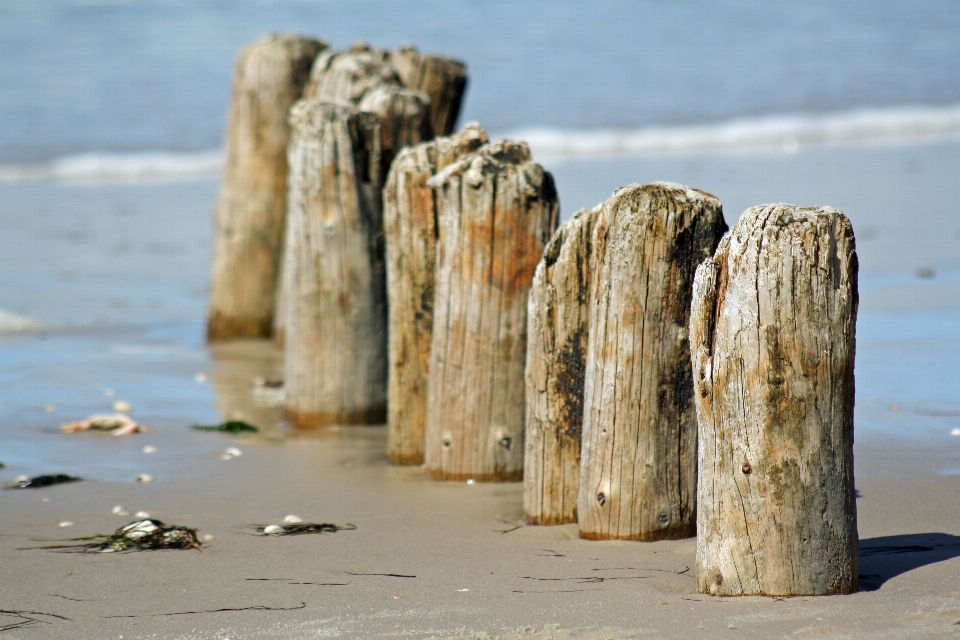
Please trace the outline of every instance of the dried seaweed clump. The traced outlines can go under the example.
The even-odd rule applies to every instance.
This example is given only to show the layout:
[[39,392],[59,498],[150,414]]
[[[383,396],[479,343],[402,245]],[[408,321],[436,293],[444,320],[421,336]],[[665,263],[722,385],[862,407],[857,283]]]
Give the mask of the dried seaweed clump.
[[125,525],[109,536],[101,535],[73,539],[81,544],[46,546],[40,549],[55,549],[67,552],[98,552],[102,553],[170,549],[201,549],[196,529],[182,526],[168,525],[156,519],[144,519]]
[[296,523],[298,524],[277,525],[273,524],[267,525],[254,525],[256,530],[257,534],[268,536],[282,536],[312,534],[327,532],[334,532],[342,530],[353,530],[357,527],[351,524],[347,524],[342,526],[328,523]]
[[212,431],[228,433],[254,433],[259,432],[259,428],[243,421],[238,420],[234,420],[215,425],[193,425],[192,429],[203,431]]
[[61,425],[61,431],[65,433],[72,433],[80,431],[108,431],[117,436],[127,435],[149,431],[147,427],[139,424],[126,415],[117,413],[113,414],[100,414],[91,416],[84,420]]

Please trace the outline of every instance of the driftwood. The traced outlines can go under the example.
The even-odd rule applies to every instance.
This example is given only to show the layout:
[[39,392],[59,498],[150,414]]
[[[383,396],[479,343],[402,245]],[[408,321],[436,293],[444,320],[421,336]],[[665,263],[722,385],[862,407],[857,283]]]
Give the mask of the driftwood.
[[379,423],[385,420],[387,372],[386,293],[382,253],[381,192],[387,160],[382,156],[381,118],[350,106],[315,100],[301,100],[291,111],[289,206],[287,246],[292,267],[285,312],[286,332],[285,362],[286,416],[296,426],[320,426],[337,423]]
[[576,522],[579,483],[584,381],[589,323],[591,284],[595,270],[592,235],[601,207],[583,209],[561,226],[547,247],[534,275],[528,306],[528,335],[526,365],[526,407],[523,515],[527,524],[554,525]]
[[719,200],[708,194],[672,183],[624,186],[604,203],[596,224],[593,241],[598,265],[591,298],[590,332],[584,386],[584,414],[578,516],[580,536],[587,539],[654,540],[694,535],[696,506],[696,420],[687,332],[693,277],[697,265],[712,254],[726,228]]
[[699,429],[699,490],[697,580],[700,592],[718,595],[807,595],[854,592],[858,585],[858,543],[853,465],[854,356],[857,303],[857,261],[853,231],[847,218],[836,209],[776,204],[748,209],[716,252],[697,269],[690,328]]
[[393,161],[384,192],[384,223],[389,319],[388,458],[396,464],[419,464],[423,463],[427,408],[428,375],[433,318],[435,251],[437,232],[437,212],[433,189],[426,184],[430,177],[487,142],[487,135],[479,125],[471,122],[457,135],[441,138],[402,151]]
[[417,49],[409,45],[405,45],[390,54],[389,61],[397,72],[404,86],[421,91],[429,95],[432,126],[437,135],[448,135],[454,130],[467,83],[466,67],[462,62],[441,56],[420,54]]
[[286,200],[288,125],[288,113],[291,106],[301,95],[314,59],[327,45],[323,42],[291,35],[270,35],[249,45],[242,50],[236,62],[226,142],[226,168],[216,208],[216,226],[213,271],[207,332],[210,341],[269,336],[273,328],[274,307],[287,205]]
[[526,144],[507,141],[486,146],[436,175],[428,184],[438,189],[439,215],[434,322],[430,360],[425,464],[429,476],[435,479],[490,481],[520,480],[522,476],[527,297],[532,278],[544,248],[557,226],[559,206],[552,176],[531,160]]
[[343,102],[358,104],[367,92],[380,85],[402,86],[401,80],[389,62],[389,53],[376,49],[363,42],[358,42],[347,51],[327,51],[317,58],[310,72],[309,81],[304,91],[304,98]]

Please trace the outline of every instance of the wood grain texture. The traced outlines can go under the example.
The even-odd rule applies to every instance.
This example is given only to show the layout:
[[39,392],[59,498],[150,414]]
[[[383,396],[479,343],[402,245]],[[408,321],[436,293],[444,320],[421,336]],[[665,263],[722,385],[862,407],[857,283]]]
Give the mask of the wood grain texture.
[[287,34],[273,34],[243,48],[236,61],[226,139],[226,164],[215,212],[214,256],[207,333],[209,341],[269,336],[273,330],[274,309],[287,207],[286,197],[287,167],[286,153],[289,136],[288,113],[293,103],[300,98],[314,59],[328,45],[320,41]]
[[328,51],[319,56],[311,69],[308,83],[303,94],[305,98],[358,104],[365,94],[375,87],[382,85],[402,86],[399,76],[389,62],[389,53],[375,48],[364,42],[356,42],[348,51]]
[[623,186],[604,205],[596,223],[593,243],[599,265],[591,302],[590,330],[584,388],[584,413],[578,517],[581,538],[651,540],[692,536],[695,531],[696,497],[696,441],[697,431],[687,330],[694,271],[701,261],[712,254],[726,228],[719,200],[708,194],[673,183]]
[[424,93],[391,85],[380,85],[367,92],[358,104],[360,110],[378,114],[383,124],[383,152],[385,158],[393,159],[401,149],[419,144],[433,138],[433,130],[430,120],[430,98]]
[[697,269],[690,328],[699,428],[699,499],[697,564],[698,590],[715,595],[807,595],[854,592],[858,584],[858,545],[853,460],[854,365],[858,267],[853,231],[848,219],[836,209],[775,204],[748,209],[712,257]]
[[315,100],[300,100],[291,111],[292,138],[290,145],[289,207],[287,245],[293,266],[287,300],[285,353],[286,417],[295,426],[384,422],[386,412],[387,368],[386,294],[382,247],[382,190],[385,174],[380,117],[347,105]]
[[577,522],[577,499],[579,487],[584,378],[589,330],[591,283],[596,269],[592,240],[594,227],[602,209],[598,206],[593,209],[583,209],[560,227],[547,247],[534,275],[528,306],[528,336],[525,377],[526,405],[523,516],[527,524],[554,525]]
[[423,464],[427,409],[427,396],[433,315],[437,228],[437,206],[433,189],[426,183],[432,176],[487,142],[487,135],[479,125],[472,123],[455,135],[436,139],[401,151],[392,164],[384,191],[384,221],[389,319],[388,439],[387,456],[394,464]]
[[[326,51],[317,58],[310,71],[309,81],[304,89],[304,98],[354,105],[382,116],[386,119],[382,131],[386,136],[382,157],[388,164],[401,146],[418,143],[430,138],[428,106],[423,104],[424,95],[404,90],[399,78],[388,61],[388,54],[363,42],[357,42],[348,51]],[[287,292],[292,282],[294,265],[292,258],[284,248],[282,258],[274,324],[274,338],[281,347],[285,344]]]
[[431,123],[437,135],[448,135],[454,130],[467,85],[467,76],[466,67],[463,62],[442,56],[421,54],[412,45],[405,45],[390,53],[389,60],[405,86],[422,91],[430,97],[431,105]]
[[438,189],[439,221],[433,331],[431,351],[425,462],[429,477],[436,479],[490,481],[506,481],[522,479],[527,296],[536,266],[557,225],[559,206],[552,176],[531,160],[528,146],[521,143],[507,141],[488,145],[437,174],[428,184]]

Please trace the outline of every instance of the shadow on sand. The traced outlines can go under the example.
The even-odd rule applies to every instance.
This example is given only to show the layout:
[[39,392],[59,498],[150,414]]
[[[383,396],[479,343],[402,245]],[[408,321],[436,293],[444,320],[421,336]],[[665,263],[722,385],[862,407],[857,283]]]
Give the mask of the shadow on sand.
[[960,556],[960,537],[943,533],[924,533],[865,539],[860,541],[860,591],[873,591],[878,589],[889,579],[920,567]]

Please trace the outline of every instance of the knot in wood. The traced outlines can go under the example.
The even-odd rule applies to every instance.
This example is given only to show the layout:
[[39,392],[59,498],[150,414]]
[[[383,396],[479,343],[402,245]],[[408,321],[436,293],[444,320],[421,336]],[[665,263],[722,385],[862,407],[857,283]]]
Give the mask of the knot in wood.
[[605,504],[606,498],[605,494],[603,492],[599,492],[597,496],[597,501],[600,506],[602,506]]
[[742,472],[744,475],[748,475],[752,473],[752,468],[749,462],[745,461],[742,466],[741,468]]

